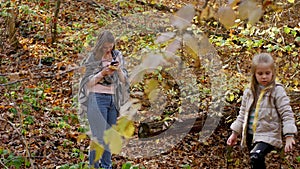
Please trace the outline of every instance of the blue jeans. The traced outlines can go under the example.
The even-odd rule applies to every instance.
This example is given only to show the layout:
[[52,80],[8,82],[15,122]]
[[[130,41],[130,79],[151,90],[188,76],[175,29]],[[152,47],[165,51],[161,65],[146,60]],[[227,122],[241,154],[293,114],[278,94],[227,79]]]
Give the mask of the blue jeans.
[[95,93],[89,93],[88,105],[87,110],[88,119],[93,137],[97,138],[98,143],[103,146],[104,146],[105,149],[100,161],[101,161],[101,167],[98,160],[95,162],[96,153],[95,150],[90,151],[89,154],[89,163],[90,167],[94,166],[96,169],[100,167],[107,169],[111,169],[112,168],[111,153],[108,147],[109,146],[104,143],[103,137],[104,131],[108,129],[114,124],[116,124],[117,116],[117,112],[113,99],[113,95],[109,94]]

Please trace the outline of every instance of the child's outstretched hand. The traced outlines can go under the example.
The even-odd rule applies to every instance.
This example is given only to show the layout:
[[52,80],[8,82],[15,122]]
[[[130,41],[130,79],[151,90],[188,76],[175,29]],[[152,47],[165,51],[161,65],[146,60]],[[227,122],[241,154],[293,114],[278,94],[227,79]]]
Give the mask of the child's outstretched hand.
[[227,141],[227,145],[232,146],[237,144],[237,140],[238,134],[234,132],[233,132],[230,137],[229,137]]
[[288,136],[286,137],[285,152],[288,152],[292,150],[293,146],[294,143],[295,145],[295,141],[293,136]]

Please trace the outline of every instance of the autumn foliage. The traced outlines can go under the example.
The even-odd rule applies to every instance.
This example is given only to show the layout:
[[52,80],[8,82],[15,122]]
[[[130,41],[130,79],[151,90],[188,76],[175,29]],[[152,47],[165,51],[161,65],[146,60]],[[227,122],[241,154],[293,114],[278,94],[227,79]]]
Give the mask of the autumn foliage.
[[[230,148],[225,145],[230,132],[229,126],[238,113],[242,93],[248,83],[250,61],[254,54],[260,52],[270,52],[276,61],[278,81],[286,87],[297,122],[298,130],[300,125],[300,35],[299,2],[292,0],[271,0],[187,1],[162,0],[130,1],[70,0],[47,1],[29,0],[25,1],[5,0],[0,3],[0,59],[1,63],[0,78],[0,168],[88,168],[88,149],[96,149],[99,157],[102,152],[102,147],[90,138],[85,120],[78,115],[77,91],[79,79],[84,70],[81,64],[90,50],[100,30],[111,29],[118,39],[117,47],[123,53],[130,76],[131,100],[121,108],[121,116],[116,126],[106,132],[104,140],[108,143],[114,154],[113,159],[115,168],[249,168],[247,152],[239,147]],[[270,168],[300,168],[300,147],[298,143],[290,154],[281,154],[279,150],[273,152],[266,158]],[[139,138],[139,125],[147,123],[160,125],[156,136],[145,138]],[[163,132],[173,128],[178,132],[176,138],[173,132]],[[190,123],[181,126],[186,119]]]

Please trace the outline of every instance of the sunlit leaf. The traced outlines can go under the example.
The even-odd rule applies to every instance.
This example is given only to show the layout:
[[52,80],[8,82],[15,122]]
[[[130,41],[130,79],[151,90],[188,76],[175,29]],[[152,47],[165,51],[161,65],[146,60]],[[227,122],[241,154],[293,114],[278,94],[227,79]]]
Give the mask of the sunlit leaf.
[[288,0],[289,3],[295,3],[295,0]]
[[182,8],[171,17],[171,24],[181,30],[182,30],[191,25],[191,22],[193,18],[195,15],[195,10],[193,5],[187,5]]
[[110,149],[112,153],[117,154],[121,151],[122,147],[122,139],[121,135],[117,132],[116,127],[117,126],[112,126],[112,127],[104,132],[104,136],[103,138],[105,143],[109,145],[109,149]]
[[283,29],[286,34],[289,34],[291,30],[289,27],[284,27],[284,29]]
[[144,57],[143,58],[142,64],[143,68],[147,69],[148,68],[156,68],[160,65],[163,64],[167,63],[166,62],[163,57],[162,55],[150,53],[151,54],[149,54]]
[[148,96],[150,103],[155,103],[155,100],[156,102],[159,96],[160,92],[158,89],[155,89],[151,91],[148,95]]
[[139,67],[134,67],[136,68],[131,71],[131,76],[130,74],[129,81],[132,83],[130,84],[134,84],[142,81],[144,77],[145,72],[146,73],[142,66],[137,66]]
[[158,89],[159,84],[157,80],[153,79],[148,80],[146,82],[145,93],[149,94],[152,90]]
[[299,80],[297,79],[293,79],[293,82],[295,86],[298,86],[299,84]]
[[259,7],[256,7],[256,9],[253,9],[250,13],[249,11],[248,22],[253,25],[259,21],[263,14],[263,10],[261,6],[257,6]]
[[80,142],[87,138],[87,135],[86,134],[82,134],[78,136],[77,137],[77,142]]
[[241,0],[228,0],[228,3],[231,8],[235,7]]
[[242,1],[240,5],[239,5],[237,9],[238,13],[238,18],[242,20],[244,20],[248,18],[249,9],[248,6],[248,1]]
[[198,40],[194,37],[189,34],[185,33],[183,37],[184,44],[191,50],[187,50],[191,52],[189,53],[195,58],[199,57],[198,56],[199,49]]
[[163,33],[154,41],[157,43],[163,43],[173,38],[175,38],[173,37],[177,34],[174,32],[165,32],[167,33]]
[[167,57],[165,57],[168,62],[168,63],[172,63],[178,59],[178,57],[176,55],[177,50],[181,47],[181,41],[177,38],[175,39],[170,43],[168,45],[165,49],[165,56]]
[[211,58],[206,58],[208,57],[211,57],[211,53],[215,51],[214,47],[213,46],[209,41],[209,40],[206,36],[202,36],[199,43],[199,56],[202,57],[204,56],[207,57],[203,59],[206,59],[211,60]]
[[119,133],[126,138],[130,138],[134,134],[134,130],[135,130],[134,124],[132,120],[128,119],[128,117],[122,116],[124,117],[120,117],[117,122],[117,128]]
[[220,7],[218,11],[218,16],[220,21],[224,26],[227,30],[228,29],[233,26],[234,26],[236,17],[235,13],[233,9],[227,6],[228,7]]
[[228,99],[226,100],[230,102],[234,101],[235,97],[233,93],[229,93],[229,96],[225,99]]
[[95,139],[92,139],[90,143],[90,149],[91,151],[95,150],[96,158],[95,156],[94,162],[100,161],[99,160],[101,157],[104,151],[104,147],[98,143],[99,142]]
[[167,62],[162,55],[158,54],[151,53],[144,56],[141,64],[133,69],[129,78],[129,81],[133,84],[139,82],[143,79],[145,73],[150,72],[151,72],[159,66],[162,65],[166,64]]

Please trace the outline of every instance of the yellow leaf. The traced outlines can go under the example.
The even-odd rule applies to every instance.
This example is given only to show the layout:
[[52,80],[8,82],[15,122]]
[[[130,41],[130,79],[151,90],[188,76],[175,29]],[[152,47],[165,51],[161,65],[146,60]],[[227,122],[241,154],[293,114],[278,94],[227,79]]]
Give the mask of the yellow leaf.
[[294,78],[293,81],[294,85],[297,86],[299,85],[299,83],[298,79]]
[[146,94],[150,94],[151,92],[152,91],[158,88],[158,84],[159,85],[157,80],[153,79],[151,79],[146,82],[146,84],[147,82],[145,92]]
[[229,100],[232,102],[233,101],[235,97],[233,93],[230,93]]
[[124,35],[120,37],[120,40],[126,42],[128,42],[128,36],[126,35]]
[[198,40],[189,34],[185,33],[187,34],[184,34],[183,39],[184,39],[185,47],[188,53],[195,59],[196,59],[200,56],[198,56],[199,50]]
[[29,50],[28,49],[27,45],[23,45],[23,49],[25,50]]
[[126,138],[131,138],[134,133],[135,128],[134,125],[133,121],[129,119],[125,116],[120,118],[119,118],[117,122],[117,128],[120,134]]
[[97,142],[96,140],[92,139],[90,143],[90,150],[93,151],[93,149],[96,153],[95,152],[96,156],[94,160],[94,162],[100,161],[99,160],[101,157],[104,151],[104,147]]
[[77,141],[78,143],[85,139],[86,139],[87,135],[86,134],[82,134],[78,136],[77,137]]
[[112,126],[112,127],[104,132],[104,136],[103,138],[105,143],[109,145],[109,150],[110,148],[111,153],[117,154],[121,151],[122,147],[122,138],[120,134],[116,131],[116,126]]
[[295,0],[288,0],[289,3],[295,3]]

